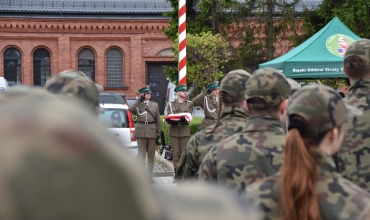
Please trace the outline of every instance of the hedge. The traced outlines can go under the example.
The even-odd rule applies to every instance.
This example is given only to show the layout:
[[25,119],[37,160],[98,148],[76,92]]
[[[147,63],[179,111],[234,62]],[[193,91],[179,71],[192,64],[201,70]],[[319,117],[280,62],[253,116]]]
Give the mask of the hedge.
[[[189,125],[190,129],[191,136],[192,135],[199,131],[199,127],[203,119],[204,118],[198,117],[194,117],[190,123]],[[163,121],[163,119],[164,115],[161,115],[161,128],[164,133],[165,139],[167,145],[170,145],[170,140],[168,134],[169,129],[170,125]]]

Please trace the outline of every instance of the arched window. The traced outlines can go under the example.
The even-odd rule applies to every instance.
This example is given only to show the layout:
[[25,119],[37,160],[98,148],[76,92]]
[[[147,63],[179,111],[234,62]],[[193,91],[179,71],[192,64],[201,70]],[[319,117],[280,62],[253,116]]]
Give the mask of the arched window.
[[34,85],[37,86],[42,86],[45,84],[46,80],[50,78],[51,74],[50,55],[49,51],[43,48],[39,48],[34,52],[33,57],[33,67],[34,75],[33,73],[34,79]]
[[107,75],[106,81],[106,85],[110,87],[115,87],[124,85],[123,84],[123,59],[121,51],[115,48],[109,50],[106,57],[106,77]]
[[93,51],[89,49],[85,48],[80,51],[78,57],[78,70],[79,70],[85,73],[91,80],[95,82],[95,57]]
[[4,53],[4,77],[8,82],[9,85],[21,84],[22,82],[21,58],[21,56],[20,51],[15,48],[8,48]]

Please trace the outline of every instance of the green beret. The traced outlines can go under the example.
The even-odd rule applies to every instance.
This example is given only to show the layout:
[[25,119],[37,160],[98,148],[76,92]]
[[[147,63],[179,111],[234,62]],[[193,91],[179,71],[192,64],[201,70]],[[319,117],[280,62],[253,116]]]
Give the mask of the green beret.
[[138,93],[150,93],[151,91],[150,90],[150,86],[148,85],[138,90]]
[[174,90],[176,92],[182,91],[186,91],[186,85],[184,84],[180,84],[176,86]]

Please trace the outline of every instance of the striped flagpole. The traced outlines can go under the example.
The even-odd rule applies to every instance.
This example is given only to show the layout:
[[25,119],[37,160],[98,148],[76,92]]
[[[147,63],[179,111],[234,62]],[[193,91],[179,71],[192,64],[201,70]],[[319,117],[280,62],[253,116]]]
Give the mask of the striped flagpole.
[[179,34],[179,67],[178,65],[179,71],[179,84],[186,84],[186,0],[179,0],[179,10],[178,14],[179,18],[179,30],[178,28]]

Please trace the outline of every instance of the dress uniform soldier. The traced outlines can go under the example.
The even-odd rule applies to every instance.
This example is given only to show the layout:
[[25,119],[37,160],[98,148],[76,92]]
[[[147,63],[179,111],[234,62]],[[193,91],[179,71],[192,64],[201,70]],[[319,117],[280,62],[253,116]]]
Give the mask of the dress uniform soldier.
[[134,103],[129,107],[129,111],[137,115],[137,124],[135,130],[134,135],[137,139],[138,147],[138,158],[145,162],[146,153],[148,158],[148,171],[151,176],[153,171],[155,151],[156,142],[156,138],[160,136],[161,127],[160,126],[160,117],[159,108],[157,103],[149,100],[151,96],[150,86],[146,86],[137,91],[141,94],[141,95],[138,101]]
[[202,130],[207,127],[214,124],[217,120],[218,110],[218,101],[219,85],[217,81],[214,81],[207,86],[207,90],[204,92],[197,95],[193,100],[194,104],[199,106],[203,109],[205,117],[202,122],[198,130]]
[[[170,141],[172,149],[174,170],[176,170],[180,157],[185,148],[190,136],[190,129],[186,120],[180,120],[183,122],[177,122],[170,125],[169,133]],[[186,85],[181,84],[176,86],[174,90],[176,93],[178,98],[173,101],[169,102],[167,110],[167,115],[172,114],[184,113],[188,113],[192,114],[193,110],[193,102],[186,99]]]

